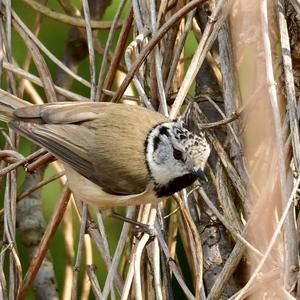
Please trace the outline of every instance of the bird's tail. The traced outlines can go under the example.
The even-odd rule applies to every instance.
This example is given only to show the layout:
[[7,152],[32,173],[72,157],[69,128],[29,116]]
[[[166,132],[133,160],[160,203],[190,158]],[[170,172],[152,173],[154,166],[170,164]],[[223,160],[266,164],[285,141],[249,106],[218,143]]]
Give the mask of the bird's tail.
[[0,121],[2,121],[8,123],[13,117],[13,113],[15,109],[27,106],[31,105],[30,104],[30,103],[23,100],[1,89],[0,90]]

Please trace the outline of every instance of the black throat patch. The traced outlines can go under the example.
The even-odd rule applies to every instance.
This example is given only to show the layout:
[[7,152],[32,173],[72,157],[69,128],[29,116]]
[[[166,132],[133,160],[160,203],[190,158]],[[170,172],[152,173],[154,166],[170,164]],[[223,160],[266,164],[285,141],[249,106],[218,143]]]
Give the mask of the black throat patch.
[[178,177],[169,182],[168,184],[163,186],[159,185],[155,185],[154,189],[157,197],[171,196],[173,194],[192,184],[197,178],[197,175],[193,174],[187,174],[180,177]]

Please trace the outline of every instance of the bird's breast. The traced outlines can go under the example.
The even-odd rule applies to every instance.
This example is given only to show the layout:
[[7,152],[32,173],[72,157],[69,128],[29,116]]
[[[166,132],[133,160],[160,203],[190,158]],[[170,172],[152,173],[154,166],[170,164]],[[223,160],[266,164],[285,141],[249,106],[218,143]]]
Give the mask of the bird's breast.
[[155,194],[152,184],[149,184],[146,189],[143,193],[128,195],[113,195],[106,192],[98,185],[92,182],[77,172],[71,167],[67,164],[64,163],[65,170],[68,181],[68,185],[73,194],[76,199],[86,202],[98,208],[102,209],[120,206],[139,205],[149,203],[156,203],[165,199],[165,197],[158,198]]

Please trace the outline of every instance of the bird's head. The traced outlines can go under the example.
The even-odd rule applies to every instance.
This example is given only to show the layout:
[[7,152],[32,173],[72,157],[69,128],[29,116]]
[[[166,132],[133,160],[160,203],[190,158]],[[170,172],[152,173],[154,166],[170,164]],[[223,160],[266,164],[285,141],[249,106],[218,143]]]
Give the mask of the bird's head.
[[147,166],[150,174],[154,182],[156,193],[158,197],[168,196],[188,186],[198,178],[206,180],[204,169],[210,153],[210,147],[205,137],[203,131],[196,135],[185,128],[183,121],[180,119],[175,121],[163,123],[158,125],[151,130],[147,138],[145,148]]

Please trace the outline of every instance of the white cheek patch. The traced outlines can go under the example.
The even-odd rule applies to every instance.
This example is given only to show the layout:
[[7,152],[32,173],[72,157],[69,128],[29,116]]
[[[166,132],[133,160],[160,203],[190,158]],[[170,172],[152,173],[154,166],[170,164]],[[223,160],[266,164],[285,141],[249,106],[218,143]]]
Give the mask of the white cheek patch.
[[160,151],[157,151],[153,153],[153,158],[154,162],[158,164],[159,165],[165,164],[169,157],[168,153]]
[[150,163],[150,166],[153,178],[154,178],[156,183],[160,185],[165,185],[167,184],[174,179],[188,173],[188,172],[186,168],[183,163],[176,162],[173,160],[169,160],[164,163],[165,164],[159,165],[154,163]]
[[171,173],[170,168],[166,168],[164,167],[162,168],[158,165],[153,164],[152,168],[151,168],[153,179],[154,177],[157,184],[163,185],[168,184],[170,180],[173,176],[172,171]]
[[[204,167],[210,152],[210,148],[204,136],[202,135],[196,135],[190,132],[186,129],[173,122],[161,124],[154,128],[148,136],[146,154],[147,165],[151,176],[157,185],[167,185],[175,179],[191,173],[196,168],[204,169]],[[174,158],[174,149],[182,152],[183,159],[178,159]]]

